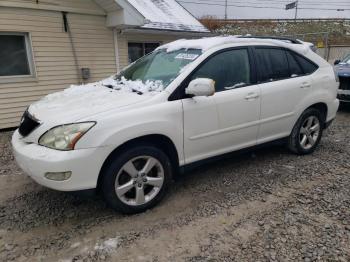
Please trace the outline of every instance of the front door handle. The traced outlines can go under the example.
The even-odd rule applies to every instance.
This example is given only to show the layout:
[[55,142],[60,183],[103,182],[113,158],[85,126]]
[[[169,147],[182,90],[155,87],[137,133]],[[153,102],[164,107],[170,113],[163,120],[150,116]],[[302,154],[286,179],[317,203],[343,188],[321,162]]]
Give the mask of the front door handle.
[[303,84],[299,87],[302,88],[309,88],[312,86],[307,82],[306,82],[302,83]]
[[247,100],[254,100],[258,98],[259,98],[259,94],[255,93],[250,93],[244,98]]

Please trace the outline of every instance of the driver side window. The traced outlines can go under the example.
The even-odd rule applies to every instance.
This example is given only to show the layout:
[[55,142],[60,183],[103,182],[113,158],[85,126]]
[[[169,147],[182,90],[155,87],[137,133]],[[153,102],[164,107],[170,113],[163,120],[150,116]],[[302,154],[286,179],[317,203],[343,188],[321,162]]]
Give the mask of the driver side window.
[[217,92],[233,89],[249,85],[251,84],[251,78],[249,58],[248,51],[247,49],[235,49],[233,50],[225,51],[218,54],[210,58],[193,73],[191,80],[199,78],[209,78],[215,80],[215,88]]

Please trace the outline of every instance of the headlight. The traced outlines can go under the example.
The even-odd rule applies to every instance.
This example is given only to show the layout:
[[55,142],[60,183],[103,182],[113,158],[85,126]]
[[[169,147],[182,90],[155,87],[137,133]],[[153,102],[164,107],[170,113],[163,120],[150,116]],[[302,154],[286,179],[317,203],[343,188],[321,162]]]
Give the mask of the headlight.
[[39,140],[40,145],[54,149],[61,150],[73,150],[75,145],[82,136],[97,123],[93,122],[84,122],[82,123],[71,124],[58,126],[51,129],[42,135]]

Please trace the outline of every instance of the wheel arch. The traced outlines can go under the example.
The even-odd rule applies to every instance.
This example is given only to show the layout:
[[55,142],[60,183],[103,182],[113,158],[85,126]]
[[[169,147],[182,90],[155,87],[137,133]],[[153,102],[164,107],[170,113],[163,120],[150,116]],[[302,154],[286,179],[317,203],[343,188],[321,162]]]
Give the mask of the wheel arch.
[[173,170],[173,174],[176,175],[179,170],[179,157],[178,152],[174,143],[169,137],[164,135],[158,134],[152,134],[150,135],[146,135],[131,139],[125,142],[114,149],[108,156],[105,160],[100,170],[97,182],[97,189],[99,192],[103,174],[105,170],[111,162],[117,155],[131,147],[136,146],[141,144],[152,145],[157,147],[161,149],[169,158],[172,164]]
[[325,128],[328,111],[328,108],[327,103],[323,102],[316,102],[308,106],[306,105],[303,106],[304,110],[302,109],[296,114],[294,119],[292,123],[291,130],[290,132],[292,132],[292,130],[297,123],[299,119],[303,114],[305,111],[311,108],[312,108],[316,109],[320,111],[323,117],[324,122],[324,126]]
[[325,124],[327,118],[328,112],[328,107],[326,103],[320,102],[318,103],[316,103],[308,107],[306,110],[312,108],[314,108],[321,112],[322,116],[323,116],[324,124]]

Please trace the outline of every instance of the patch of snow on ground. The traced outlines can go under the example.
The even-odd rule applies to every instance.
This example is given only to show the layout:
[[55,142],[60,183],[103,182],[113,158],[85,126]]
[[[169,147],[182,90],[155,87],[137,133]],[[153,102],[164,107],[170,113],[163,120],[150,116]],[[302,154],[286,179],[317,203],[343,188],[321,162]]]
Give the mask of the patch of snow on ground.
[[82,244],[79,242],[75,242],[77,243],[74,243],[69,247],[74,249],[80,246]]
[[108,253],[110,253],[112,252],[118,247],[119,243],[119,238],[117,237],[115,238],[111,238],[107,240],[106,240],[100,244],[96,244],[94,248],[94,250],[99,251],[104,251]]

